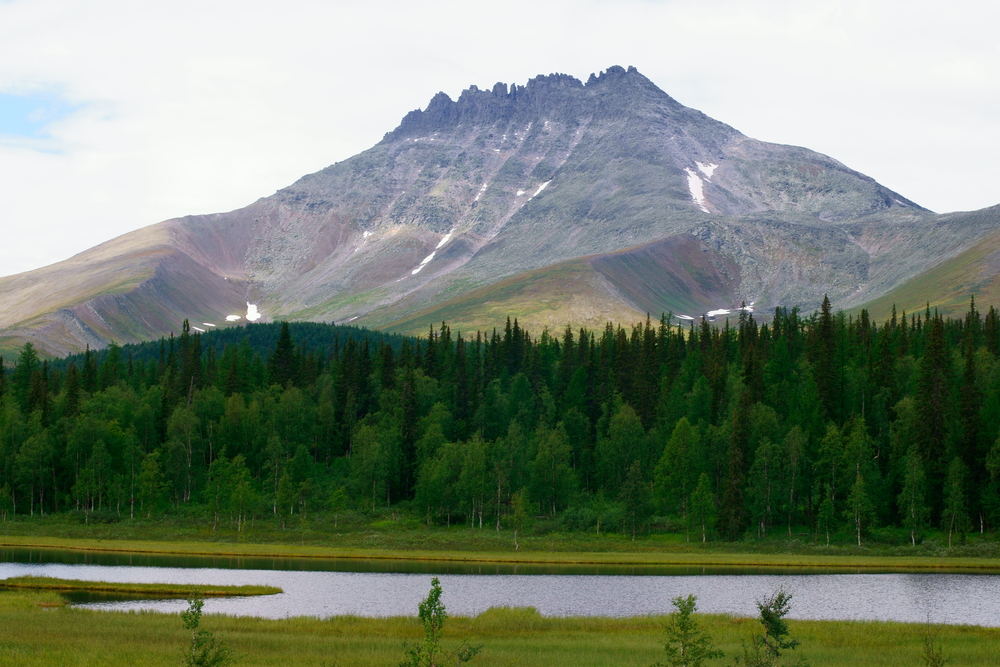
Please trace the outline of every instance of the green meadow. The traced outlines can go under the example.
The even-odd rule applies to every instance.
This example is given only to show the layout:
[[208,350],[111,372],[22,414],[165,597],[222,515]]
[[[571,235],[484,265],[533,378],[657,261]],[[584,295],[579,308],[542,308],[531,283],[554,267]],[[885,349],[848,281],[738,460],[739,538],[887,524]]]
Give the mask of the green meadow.
[[[178,614],[104,612],[70,607],[54,592],[0,591],[0,665],[37,666],[178,666],[190,636],[182,627]],[[472,664],[487,667],[506,665],[586,666],[646,666],[664,659],[665,617],[605,618],[546,618],[531,609],[492,609],[472,618],[453,617],[445,625],[444,648],[449,651],[464,641],[484,647]],[[273,620],[206,615],[201,625],[242,656],[237,665],[368,666],[397,665],[404,656],[404,643],[419,641],[423,631],[416,617],[373,618],[337,617],[328,619],[296,618]],[[789,621],[790,633],[802,643],[789,657],[802,656],[815,667],[838,665],[902,666],[920,664],[925,625],[872,622]],[[1000,651],[1000,629],[934,625],[949,665],[995,665]],[[755,620],[708,615],[697,618],[726,656],[709,664],[730,665],[757,626]]]
[[211,523],[199,516],[179,516],[85,524],[72,514],[30,518],[22,517],[0,523],[0,547],[193,556],[390,560],[553,565],[602,565],[786,567],[959,570],[1000,571],[1000,545],[994,535],[970,534],[965,542],[948,547],[945,535],[929,531],[921,543],[913,547],[894,533],[894,529],[883,529],[859,547],[845,535],[834,534],[830,546],[817,539],[789,539],[779,536],[761,540],[747,539],[740,542],[688,541],[683,533],[640,534],[635,538],[617,533],[549,530],[537,525],[519,535],[516,550],[512,529],[431,526],[389,511],[385,515],[354,512],[314,514],[308,521],[283,524],[273,519],[259,518],[250,529],[240,532],[221,524],[213,532]]

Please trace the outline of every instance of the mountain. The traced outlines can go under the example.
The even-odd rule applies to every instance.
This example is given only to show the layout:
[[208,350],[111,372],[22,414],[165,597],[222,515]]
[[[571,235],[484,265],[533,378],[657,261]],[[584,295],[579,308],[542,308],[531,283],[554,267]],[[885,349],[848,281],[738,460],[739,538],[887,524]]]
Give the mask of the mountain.
[[[995,223],[1000,217],[1000,206],[994,206],[977,212],[957,215],[958,224],[992,224],[994,229],[964,251],[940,262],[919,275],[865,304],[873,316],[880,321],[888,318],[894,305],[898,313],[922,311],[929,306],[944,315],[959,317],[968,311],[970,298],[974,296],[981,305],[1000,305],[1000,231]],[[943,216],[946,220],[951,216]]]
[[615,66],[584,82],[561,73],[533,78],[525,86],[498,84],[488,91],[471,86],[456,101],[439,92],[424,109],[411,112],[374,147],[234,212],[174,219],[126,235],[44,269],[0,279],[0,346],[14,347],[29,339],[51,354],[157,337],[178,329],[183,318],[203,329],[258,310],[265,319],[333,321],[419,333],[442,319],[461,329],[498,327],[509,314],[533,329],[625,322],[666,311],[689,318],[738,308],[743,301],[760,311],[779,305],[813,309],[827,293],[837,307],[851,308],[888,294],[930,268],[957,258],[999,227],[999,210],[937,215],[831,158],[806,149],[761,142],[676,101],[634,69]]

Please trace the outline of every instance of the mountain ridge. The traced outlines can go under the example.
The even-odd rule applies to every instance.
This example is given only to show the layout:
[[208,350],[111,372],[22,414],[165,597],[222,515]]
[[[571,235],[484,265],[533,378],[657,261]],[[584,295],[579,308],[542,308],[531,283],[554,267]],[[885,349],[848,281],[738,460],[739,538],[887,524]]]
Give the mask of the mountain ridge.
[[[492,89],[467,88],[456,100],[438,92],[424,109],[411,111],[371,149],[302,178],[271,195],[235,211],[173,219],[120,237],[52,266],[0,280],[0,348],[33,339],[47,353],[63,353],[114,341],[132,342],[177,331],[183,318],[219,327],[253,303],[267,319],[334,321],[399,330],[423,312],[448,316],[447,303],[463,304],[462,295],[571,261],[611,266],[617,252],[645,253],[651,285],[686,284],[694,279],[676,274],[678,264],[641,247],[680,248],[665,239],[690,238],[732,276],[736,289],[710,292],[725,302],[707,310],[736,308],[743,300],[762,310],[778,305],[816,308],[825,293],[840,307],[854,307],[887,293],[926,270],[961,254],[998,226],[998,210],[938,215],[831,158],[805,148],[761,142],[674,100],[635,69],[614,66],[584,82],[565,74],[540,75],[522,85],[497,83]],[[641,313],[653,303],[672,304],[670,296],[653,297],[620,267],[612,277],[588,278],[610,302],[572,325],[603,326],[600,313]],[[571,313],[572,293],[553,288],[561,295],[534,324],[550,321],[554,313]],[[483,322],[494,303],[468,322]]]

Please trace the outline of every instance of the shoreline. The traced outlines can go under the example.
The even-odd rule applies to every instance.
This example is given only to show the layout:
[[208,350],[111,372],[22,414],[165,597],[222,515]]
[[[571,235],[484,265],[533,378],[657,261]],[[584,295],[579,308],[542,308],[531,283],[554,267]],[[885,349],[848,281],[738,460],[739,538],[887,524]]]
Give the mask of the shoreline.
[[58,550],[86,553],[129,554],[155,556],[225,557],[230,558],[266,558],[356,561],[415,562],[484,565],[569,566],[640,566],[801,568],[808,569],[839,568],[918,572],[961,571],[977,571],[1000,574],[999,558],[903,556],[819,555],[740,553],[724,551],[591,552],[535,551],[510,552],[374,549],[264,544],[258,543],[230,544],[196,541],[158,541],[2,536],[0,540],[0,548]]

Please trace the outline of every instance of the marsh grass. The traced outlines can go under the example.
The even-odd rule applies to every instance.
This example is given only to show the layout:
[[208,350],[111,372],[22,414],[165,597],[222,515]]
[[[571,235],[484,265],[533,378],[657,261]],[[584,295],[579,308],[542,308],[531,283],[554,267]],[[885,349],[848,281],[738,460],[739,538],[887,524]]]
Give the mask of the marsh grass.
[[[48,666],[121,665],[175,666],[189,638],[177,615],[146,612],[119,613],[58,606],[59,597],[53,592],[0,591],[0,665]],[[666,616],[623,618],[549,618],[525,608],[492,608],[474,617],[451,617],[444,632],[444,648],[450,650],[464,641],[484,646],[476,664],[487,666],[643,666],[663,659]],[[280,620],[205,615],[201,624],[243,656],[239,665],[368,666],[398,664],[403,657],[403,643],[419,640],[423,631],[417,617],[370,618],[336,617],[324,620],[303,617]],[[898,623],[802,621],[789,621],[791,634],[803,643],[796,651],[815,667],[857,665],[888,667],[920,664],[927,625]],[[960,626],[934,626],[949,666],[995,665],[1000,651],[1000,629]],[[699,624],[726,654],[726,659],[708,664],[729,664],[757,625],[753,620],[716,615],[698,615]]]
[[208,597],[272,595],[284,592],[280,588],[269,586],[248,585],[232,586],[146,583],[120,583],[74,580],[43,577],[24,576],[0,580],[0,588],[30,590],[40,590],[69,593],[78,592],[108,593],[183,598],[194,596]]
[[625,539],[582,538],[577,534],[558,534],[520,539],[522,549],[514,551],[511,531],[496,532],[460,529],[407,529],[400,534],[371,530],[345,536],[333,533],[304,544],[292,530],[267,541],[237,541],[196,531],[171,531],[121,530],[113,533],[59,530],[54,522],[43,531],[4,535],[0,527],[0,547],[182,556],[205,556],[422,561],[461,563],[547,565],[555,567],[580,565],[691,566],[757,568],[794,568],[861,569],[889,571],[925,570],[978,571],[984,572],[1000,570],[997,543],[990,540],[946,549],[934,546],[874,548],[823,548],[794,541],[766,543],[711,543],[705,545],[658,539],[636,540],[630,551],[622,547]]
[[[91,513],[86,523],[83,513],[69,512],[43,516],[8,515],[7,521],[0,521],[0,542],[7,537],[42,537],[96,540],[173,541],[211,542],[221,544],[273,544],[330,547],[350,549],[481,551],[514,551],[512,530],[474,529],[467,524],[428,527],[422,517],[413,517],[407,508],[370,512],[352,510],[314,512],[304,524],[297,519],[282,523],[269,513],[255,518],[249,527],[238,533],[235,523],[221,521],[216,530],[205,509],[181,507],[150,520],[140,516],[132,520],[111,510]],[[568,530],[560,521],[535,521],[518,535],[521,550],[571,552],[713,552],[827,554],[921,556],[968,556],[1000,559],[1000,540],[997,535],[972,533],[964,543],[947,548],[947,536],[939,531],[926,531],[914,547],[906,530],[891,528],[875,529],[858,548],[853,532],[833,533],[829,547],[824,536],[812,536],[804,527],[789,538],[782,530],[763,540],[750,537],[734,543],[689,541],[682,532],[672,532],[673,524],[666,523],[650,533],[644,530],[636,539],[616,531]]]

